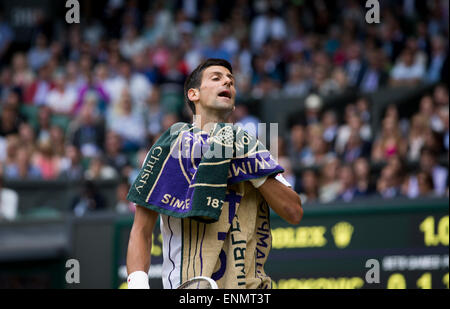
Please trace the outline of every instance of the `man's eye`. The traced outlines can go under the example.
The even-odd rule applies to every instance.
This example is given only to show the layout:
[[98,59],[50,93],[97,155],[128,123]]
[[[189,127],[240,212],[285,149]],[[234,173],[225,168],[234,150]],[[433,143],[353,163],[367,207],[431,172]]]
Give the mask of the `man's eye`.
[[218,81],[219,79],[219,77],[213,77],[214,82],[215,81]]

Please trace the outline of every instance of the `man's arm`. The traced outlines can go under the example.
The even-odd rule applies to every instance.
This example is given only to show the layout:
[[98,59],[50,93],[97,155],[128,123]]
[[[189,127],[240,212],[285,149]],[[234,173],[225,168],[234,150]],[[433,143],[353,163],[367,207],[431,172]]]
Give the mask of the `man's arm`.
[[268,177],[266,181],[262,185],[258,187],[258,189],[267,202],[274,211],[282,218],[291,224],[299,224],[303,216],[303,211],[300,198],[296,192],[279,181],[272,177]]
[[[152,239],[152,234],[158,215],[158,213],[149,209],[137,205],[135,215],[134,221],[130,235],[127,253],[127,273],[130,275],[128,284],[139,288],[145,288],[145,285],[141,285],[139,281],[144,278],[143,273],[147,274],[150,266]],[[129,282],[135,280],[136,275],[139,279],[135,282]],[[146,278],[148,286],[148,275]]]

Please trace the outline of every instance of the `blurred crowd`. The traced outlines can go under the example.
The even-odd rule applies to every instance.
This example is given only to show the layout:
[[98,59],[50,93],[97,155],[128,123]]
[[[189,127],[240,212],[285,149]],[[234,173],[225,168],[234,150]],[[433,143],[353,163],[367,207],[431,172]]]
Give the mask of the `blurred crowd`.
[[[149,148],[159,135],[177,121],[190,121],[192,116],[183,99],[183,84],[186,77],[204,58],[227,58],[233,65],[239,102],[244,97],[258,99],[275,94],[296,98],[306,98],[304,116],[292,125],[289,136],[280,137],[279,161],[286,169],[287,178],[306,202],[350,201],[358,197],[378,195],[386,198],[448,195],[448,24],[448,0],[421,1],[417,0],[381,1],[381,24],[368,24],[365,20],[366,9],[363,2],[355,0],[322,1],[238,0],[231,1],[189,0],[165,1],[107,0],[95,16],[83,16],[80,24],[61,24],[44,17],[35,25],[33,39],[27,49],[14,50],[15,34],[0,7],[0,176],[7,180],[35,179],[50,180],[61,179],[76,180],[121,179],[117,195],[117,211],[133,211],[125,198],[128,186],[135,178]],[[371,102],[363,95],[355,102],[348,102],[344,110],[324,110],[321,97],[349,91],[365,94],[387,87],[415,86],[421,84],[434,85],[431,92],[423,96],[413,117],[401,120],[397,105],[389,105],[376,132],[371,126]],[[238,104],[233,122],[258,122],[257,115],[250,115],[244,104]],[[303,170],[296,176],[293,172],[298,166]],[[374,165],[382,166],[374,174]],[[447,166],[440,166],[443,157]]]

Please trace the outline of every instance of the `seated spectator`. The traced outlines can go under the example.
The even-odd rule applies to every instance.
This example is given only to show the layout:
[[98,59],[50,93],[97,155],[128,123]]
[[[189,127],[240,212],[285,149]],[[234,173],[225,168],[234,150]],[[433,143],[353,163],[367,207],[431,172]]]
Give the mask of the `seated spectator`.
[[125,167],[130,165],[128,158],[122,151],[122,141],[120,136],[116,133],[112,131],[108,131],[106,135],[105,147],[105,151],[104,156],[106,164],[112,167],[116,170],[118,174],[122,174],[122,172]]
[[16,134],[18,133],[19,127],[21,122],[17,109],[12,106],[8,105],[4,105],[1,110],[0,119],[0,136],[5,137],[9,135]]
[[21,52],[18,52],[13,55],[12,63],[13,81],[14,86],[22,90],[27,88],[34,81],[35,75],[33,71],[29,67],[25,54]]
[[65,151],[65,155],[61,161],[61,170],[59,175],[61,179],[65,179],[71,181],[76,181],[84,179],[84,168],[82,164],[82,156],[80,150],[76,146],[72,145],[67,145]]
[[122,139],[122,145],[124,150],[137,150],[144,142],[146,134],[145,125],[142,113],[140,113],[137,109],[133,109],[132,97],[128,89],[124,88],[119,102],[113,106],[107,119],[107,125],[108,129],[118,134]]
[[9,135],[5,140],[5,150],[4,158],[1,163],[0,166],[3,165],[4,167],[4,173],[7,174],[8,172],[9,166],[15,165],[17,156],[17,152],[20,147],[20,139],[18,135]]
[[420,159],[420,167],[423,172],[428,173],[432,176],[433,181],[434,185],[434,190],[437,196],[443,196],[447,187],[448,177],[448,169],[444,167],[439,165],[437,159],[437,154],[431,149],[426,147],[422,149]]
[[26,148],[29,154],[32,154],[36,149],[36,134],[33,128],[29,123],[24,122],[20,124],[19,130],[19,134],[20,144],[22,148]]
[[360,83],[359,88],[362,92],[367,93],[374,92],[383,87],[388,83],[389,77],[388,73],[384,70],[385,56],[381,49],[376,50],[370,51],[368,53],[368,67],[365,71],[363,75]]
[[100,84],[94,80],[93,74],[89,73],[87,77],[87,83],[79,89],[76,103],[73,107],[71,111],[71,115],[78,115],[83,105],[87,104],[87,102],[92,101],[96,101],[96,107],[101,115],[104,116],[106,112],[108,104],[110,103],[110,98],[106,89],[104,89],[102,84]]
[[425,65],[419,61],[415,61],[415,54],[410,49],[405,49],[402,53],[399,59],[393,68],[391,72],[391,79],[390,84],[393,86],[412,86],[416,85],[422,81],[425,76]]
[[232,117],[234,118],[232,122],[239,126],[252,135],[256,137],[258,136],[258,125],[260,121],[257,117],[250,114],[249,111],[248,106],[244,104],[238,103],[236,103],[234,113],[233,111]]
[[377,182],[377,191],[380,196],[388,199],[397,197],[401,196],[401,186],[402,180],[396,172],[395,168],[390,165],[386,165],[382,170],[381,175]]
[[5,177],[9,179],[20,180],[41,180],[43,177],[40,168],[34,163],[32,161],[31,157],[32,155],[26,147],[23,146],[17,149],[15,161],[5,165]]
[[66,145],[65,141],[65,133],[62,127],[61,127],[57,125],[52,125],[50,129],[50,141],[52,146],[52,150],[55,155],[61,158],[65,155],[65,149]]
[[397,121],[391,117],[386,117],[382,123],[382,129],[380,137],[375,140],[372,151],[372,160],[377,161],[384,161],[395,155],[398,155],[402,157],[405,157],[407,150],[407,142],[403,138]]
[[121,54],[125,59],[130,60],[137,54],[145,50],[146,46],[145,40],[139,37],[137,29],[131,24],[126,30],[122,39],[121,39],[119,47]]
[[335,142],[337,137],[338,129],[338,124],[337,115],[335,111],[329,110],[324,113],[322,117],[321,124],[324,130],[323,137],[326,142],[333,148],[334,148]]
[[51,109],[47,106],[43,105],[39,107],[37,118],[36,137],[36,139],[37,143],[49,141],[50,139],[50,133],[52,124],[51,123],[51,119],[53,114]]
[[131,213],[135,212],[135,204],[127,200],[127,196],[130,186],[127,181],[121,181],[117,187],[116,192],[116,196],[117,202],[115,206],[115,210],[117,213],[124,214]]
[[310,82],[305,75],[304,69],[302,65],[298,63],[293,63],[289,66],[288,79],[284,85],[283,90],[283,94],[289,97],[301,97],[307,94],[311,87]]
[[85,179],[90,180],[107,180],[116,179],[118,176],[118,174],[114,168],[106,164],[104,159],[103,157],[99,155],[92,158],[90,160],[88,169],[85,172]]
[[354,130],[351,133],[347,142],[343,153],[342,158],[345,163],[350,163],[354,162],[357,158],[362,157],[369,157],[370,153],[370,146],[367,142],[363,142],[360,135],[359,131]]
[[367,147],[370,147],[370,143],[372,138],[372,134],[371,129],[369,124],[363,122],[360,115],[359,115],[355,105],[351,104],[346,106],[345,113],[345,124],[341,125],[338,129],[337,134],[335,145],[335,150],[338,155],[342,155],[346,149],[350,136],[353,132],[358,133],[362,143]]
[[336,157],[330,157],[325,164],[321,167],[321,176],[320,181],[319,196],[320,202],[324,203],[328,203],[333,201],[337,199],[341,187],[341,183],[338,176],[338,172],[340,167],[340,160]]
[[77,99],[78,94],[76,90],[72,87],[67,87],[65,73],[61,72],[57,72],[53,78],[54,88],[49,91],[46,101],[46,105],[50,107],[54,113],[66,115],[70,115],[73,109]]
[[427,130],[430,130],[427,119],[424,115],[417,114],[412,117],[411,123],[411,127],[409,132],[408,141],[408,148],[407,159],[411,161],[418,161],[420,156],[420,152],[425,143],[426,134]]
[[0,222],[5,221],[10,221],[16,219],[18,211],[18,202],[19,198],[17,193],[13,190],[5,188],[3,182],[3,174],[2,167],[0,164]]
[[355,177],[355,183],[357,191],[359,196],[368,196],[374,194],[376,190],[376,186],[372,181],[370,173],[370,167],[369,162],[367,158],[358,158],[353,164],[353,169]]
[[79,115],[69,127],[68,139],[70,143],[74,145],[81,150],[83,157],[91,157],[100,153],[104,144],[105,134],[104,122],[102,121],[96,108],[96,101],[88,101],[82,107]]
[[75,216],[80,217],[85,215],[89,213],[105,209],[107,206],[105,199],[99,191],[95,184],[91,181],[86,181],[83,186],[81,194],[73,199],[72,203],[71,208],[75,215]]
[[43,179],[46,180],[53,180],[58,178],[61,168],[61,158],[54,153],[52,146],[51,140],[39,141],[37,147],[37,152],[33,155],[32,160],[33,164],[39,168]]
[[328,156],[330,154],[328,145],[323,138],[323,131],[320,125],[308,126],[308,139],[310,142],[308,147],[306,148],[304,157],[302,159],[301,164],[304,166],[314,166],[312,165],[320,166],[325,163]]
[[28,62],[30,66],[34,71],[38,70],[48,63],[51,57],[51,52],[48,46],[48,40],[44,33],[39,33],[36,38],[33,47],[29,50],[28,55]]
[[37,77],[26,89],[25,87],[23,97],[25,103],[32,105],[40,106],[45,104],[49,93],[53,86],[51,77],[53,72],[51,67],[48,64],[39,68]]
[[339,178],[341,185],[338,195],[338,200],[346,202],[351,202],[355,198],[359,196],[359,193],[356,186],[354,174],[351,165],[343,165],[339,170]]
[[302,203],[302,204],[309,203],[313,203],[318,201],[319,196],[319,192],[318,181],[316,173],[312,170],[307,170],[302,173],[302,175],[300,196]]
[[306,134],[304,126],[296,124],[291,128],[290,133],[288,151],[291,162],[295,165],[300,163],[305,155],[306,148],[307,144],[306,139]]
[[448,57],[448,51],[446,45],[445,39],[440,36],[434,36],[431,40],[431,57],[429,60],[428,69],[426,75],[426,81],[430,83],[435,83],[441,80],[444,64],[446,57]]

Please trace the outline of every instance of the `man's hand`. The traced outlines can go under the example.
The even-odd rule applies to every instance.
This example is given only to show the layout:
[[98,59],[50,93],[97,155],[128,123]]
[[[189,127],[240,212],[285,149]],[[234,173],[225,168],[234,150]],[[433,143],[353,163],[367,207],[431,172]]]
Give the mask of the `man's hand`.
[[269,177],[258,189],[267,202],[270,206],[278,215],[291,224],[299,224],[303,216],[303,210],[301,205],[301,201],[299,195],[293,190],[274,178]]

